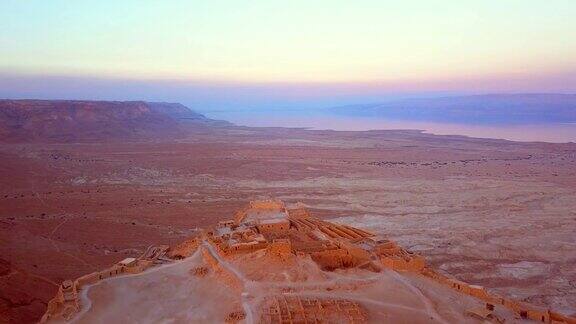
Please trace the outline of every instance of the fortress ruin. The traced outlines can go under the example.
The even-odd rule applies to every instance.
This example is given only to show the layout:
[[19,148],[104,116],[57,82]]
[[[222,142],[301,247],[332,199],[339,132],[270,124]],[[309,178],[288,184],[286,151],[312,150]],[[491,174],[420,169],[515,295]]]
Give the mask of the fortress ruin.
[[[202,263],[190,268],[188,273],[199,280],[213,276],[241,300],[242,307],[228,313],[223,321],[229,322],[290,323],[307,323],[330,322],[361,323],[377,321],[372,307],[353,294],[378,282],[380,273],[389,273],[389,277],[406,276],[445,287],[454,293],[468,296],[477,307],[462,312],[462,316],[483,321],[500,322],[508,317],[546,323],[576,323],[576,319],[564,315],[491,293],[483,287],[469,284],[446,276],[428,267],[423,257],[404,249],[394,242],[364,230],[317,219],[301,206],[288,207],[281,201],[270,200],[251,202],[247,207],[236,213],[232,219],[219,222],[214,227],[203,230],[199,235],[174,246],[149,247],[139,258],[127,258],[107,269],[63,282],[56,296],[49,302],[47,310],[41,322],[69,321],[87,307],[79,296],[81,291],[100,281],[113,277],[144,273],[150,268],[180,262],[200,253]],[[314,266],[320,269],[313,271],[291,271],[299,265]],[[332,273],[345,279],[321,281]],[[255,293],[266,290],[266,295],[255,299]],[[343,278],[356,272],[364,277]],[[327,294],[333,290],[342,292],[339,296]],[[287,281],[277,274],[282,274],[287,278],[293,276]],[[313,274],[319,278],[317,282],[312,279]],[[258,285],[268,288],[255,290]]]

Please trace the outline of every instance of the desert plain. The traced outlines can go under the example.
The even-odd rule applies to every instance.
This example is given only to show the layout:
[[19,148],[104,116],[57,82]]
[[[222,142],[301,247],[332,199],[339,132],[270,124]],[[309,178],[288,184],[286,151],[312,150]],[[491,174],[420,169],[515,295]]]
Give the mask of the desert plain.
[[423,255],[433,268],[469,283],[481,285],[495,292],[570,315],[576,313],[576,144],[527,143],[456,136],[438,136],[410,130],[349,132],[311,130],[291,128],[250,128],[225,125],[198,130],[178,139],[112,140],[59,143],[0,143],[0,312],[9,320],[24,323],[38,321],[61,281],[104,268],[127,257],[139,255],[152,245],[175,244],[196,234],[199,229],[225,219],[251,200],[274,198],[290,203],[301,202],[317,217],[365,229],[390,238],[409,250]]

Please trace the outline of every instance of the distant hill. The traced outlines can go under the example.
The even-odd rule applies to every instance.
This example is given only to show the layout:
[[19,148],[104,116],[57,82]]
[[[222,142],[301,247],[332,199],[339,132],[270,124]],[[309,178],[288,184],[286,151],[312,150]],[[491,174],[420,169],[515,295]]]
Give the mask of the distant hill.
[[185,119],[203,121],[207,122],[211,120],[199,113],[193,111],[189,108],[179,103],[152,102],[145,102],[152,112],[168,115],[170,117],[176,119]]
[[216,126],[230,125],[225,122],[212,120],[178,103],[160,103],[137,101],[120,102],[116,101],[71,101],[49,100],[0,100],[0,140],[6,142],[46,141],[57,142],[86,141],[153,138],[164,137],[180,137],[191,131]]
[[560,94],[493,94],[487,95],[408,99],[381,103],[345,106],[332,108],[332,111],[340,114],[370,117],[377,117],[404,120],[485,124],[518,124],[559,123],[576,123],[576,95]]

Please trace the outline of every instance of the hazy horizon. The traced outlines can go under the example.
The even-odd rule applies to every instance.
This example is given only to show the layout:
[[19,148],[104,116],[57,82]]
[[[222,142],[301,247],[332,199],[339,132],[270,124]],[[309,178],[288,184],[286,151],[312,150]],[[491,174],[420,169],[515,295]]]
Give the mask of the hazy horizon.
[[0,98],[140,100],[181,102],[201,111],[233,109],[308,107],[312,108],[376,102],[389,98],[494,93],[576,93],[576,41],[576,4],[572,1],[555,1],[553,5],[539,1],[405,1],[397,4],[366,0],[353,3],[342,1],[292,1],[289,6],[282,2],[258,1],[246,4],[217,1],[164,1],[133,1],[88,3],[84,1],[9,1],[0,2],[0,19],[4,22],[0,34]]
[[[268,109],[310,109],[327,108],[348,105],[370,104],[409,98],[428,98],[504,94],[576,94],[576,90],[526,87],[521,90],[514,90],[509,87],[496,88],[488,83],[476,83],[477,90],[445,90],[432,88],[414,92],[408,88],[387,89],[374,85],[362,87],[362,84],[316,83],[307,84],[289,83],[260,83],[206,82],[178,80],[143,80],[72,76],[14,74],[0,74],[0,98],[9,99],[81,100],[104,100],[127,101],[135,100],[173,102],[181,103],[200,112],[213,112],[235,110],[246,111]],[[573,81],[568,80],[563,84],[570,86],[576,83],[576,73]]]
[[[248,125],[272,126],[283,120],[286,125],[315,128],[321,121],[310,120],[310,111],[323,121],[341,119],[362,129],[407,125],[453,124],[452,129],[486,125],[475,124],[472,116],[484,110],[480,104],[461,107],[468,119],[446,119],[444,112],[420,107],[420,112],[385,114],[381,112],[334,114],[329,108],[350,105],[366,105],[405,99],[494,94],[541,93],[576,94],[576,8],[575,2],[565,0],[548,3],[533,0],[489,1],[405,1],[399,3],[365,0],[352,3],[344,1],[291,1],[289,5],[279,1],[257,1],[249,3],[235,3],[227,1],[134,1],[88,3],[84,1],[9,1],[0,2],[0,19],[4,22],[0,34],[0,99],[133,100],[179,102],[196,111]],[[524,125],[542,124],[554,128],[544,109]],[[496,126],[515,123],[515,118],[500,118]]]

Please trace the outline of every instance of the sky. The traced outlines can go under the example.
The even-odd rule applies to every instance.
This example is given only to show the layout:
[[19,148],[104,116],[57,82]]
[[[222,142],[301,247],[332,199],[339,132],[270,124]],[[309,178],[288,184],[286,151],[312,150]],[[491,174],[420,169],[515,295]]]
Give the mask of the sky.
[[576,0],[411,0],[395,1],[371,0],[339,1],[305,0],[275,1],[197,0],[193,1],[113,0],[1,0],[0,5],[0,97],[72,98],[129,100],[140,98],[150,100],[183,101],[216,109],[232,106],[236,103],[266,106],[272,103],[281,106],[303,101],[318,105],[378,100],[388,96],[500,92],[576,92]]

